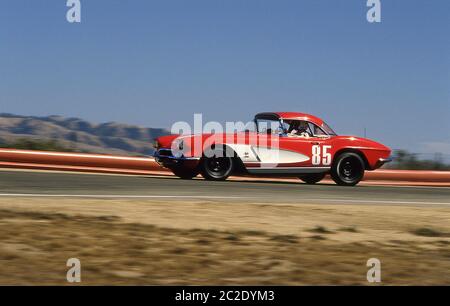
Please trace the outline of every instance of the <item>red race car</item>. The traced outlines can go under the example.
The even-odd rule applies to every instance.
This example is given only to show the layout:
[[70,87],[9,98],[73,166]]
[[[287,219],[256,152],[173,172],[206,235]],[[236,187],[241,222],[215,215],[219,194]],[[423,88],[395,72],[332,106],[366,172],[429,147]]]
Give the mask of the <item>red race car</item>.
[[260,113],[255,116],[252,127],[242,132],[224,133],[206,133],[194,135],[172,135],[160,137],[156,140],[155,146],[156,150],[154,157],[159,164],[169,169],[176,175],[184,179],[190,179],[200,174],[207,180],[224,180],[232,174],[241,173],[256,175],[296,176],[308,184],[315,184],[324,178],[326,174],[330,174],[333,180],[339,185],[354,186],[363,178],[365,170],[375,170],[390,160],[391,151],[388,147],[368,139],[352,136],[339,136],[321,119],[305,113],[285,112],[276,112],[272,113]]

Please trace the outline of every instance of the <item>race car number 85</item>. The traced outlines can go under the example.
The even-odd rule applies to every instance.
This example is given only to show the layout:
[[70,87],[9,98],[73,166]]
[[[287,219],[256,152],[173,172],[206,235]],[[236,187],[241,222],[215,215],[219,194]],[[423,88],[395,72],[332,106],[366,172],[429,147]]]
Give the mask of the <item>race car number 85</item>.
[[318,165],[322,164],[328,166],[326,165],[330,165],[332,160],[331,155],[328,151],[332,147],[329,145],[325,145],[321,147],[320,145],[313,145],[312,148],[312,164],[314,165]]

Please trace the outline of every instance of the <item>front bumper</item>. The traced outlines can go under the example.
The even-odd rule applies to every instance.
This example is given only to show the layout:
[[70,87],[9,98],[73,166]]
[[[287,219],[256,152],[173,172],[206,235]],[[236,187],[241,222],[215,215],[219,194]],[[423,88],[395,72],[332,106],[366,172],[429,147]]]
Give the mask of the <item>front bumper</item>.
[[376,169],[382,167],[383,165],[387,163],[392,161],[393,159],[389,157],[390,158],[379,158],[376,164],[375,170]]
[[154,153],[153,157],[154,157],[156,162],[162,166],[165,167],[178,166],[188,162],[189,163],[196,162],[201,158],[193,157],[188,157],[182,156],[178,157],[173,155],[171,150],[169,149],[159,149]]

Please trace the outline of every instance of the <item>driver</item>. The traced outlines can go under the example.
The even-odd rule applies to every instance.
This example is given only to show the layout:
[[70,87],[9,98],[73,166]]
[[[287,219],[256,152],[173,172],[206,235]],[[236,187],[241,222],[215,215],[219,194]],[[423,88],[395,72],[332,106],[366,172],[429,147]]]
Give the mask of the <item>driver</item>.
[[288,136],[295,137],[302,137],[307,138],[311,137],[311,136],[308,130],[309,130],[308,123],[305,121],[294,121],[290,127],[289,130]]

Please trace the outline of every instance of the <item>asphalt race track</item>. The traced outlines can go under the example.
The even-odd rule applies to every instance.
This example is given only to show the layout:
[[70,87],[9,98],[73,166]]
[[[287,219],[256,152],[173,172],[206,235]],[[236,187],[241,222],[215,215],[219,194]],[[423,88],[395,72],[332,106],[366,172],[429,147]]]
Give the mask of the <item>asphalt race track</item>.
[[46,196],[57,197],[141,198],[164,198],[168,200],[175,199],[211,199],[242,202],[299,203],[309,203],[371,205],[429,205],[450,206],[450,188],[424,187],[402,187],[368,186],[342,187],[330,184],[307,185],[302,183],[278,182],[227,181],[223,182],[212,182],[201,179],[189,180],[183,180],[172,177],[158,177],[98,175],[88,174],[15,171],[0,171],[0,197],[17,197],[21,196],[42,197]]

